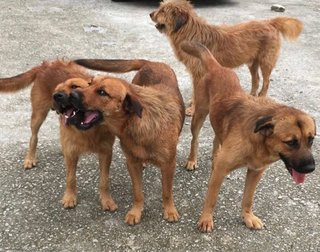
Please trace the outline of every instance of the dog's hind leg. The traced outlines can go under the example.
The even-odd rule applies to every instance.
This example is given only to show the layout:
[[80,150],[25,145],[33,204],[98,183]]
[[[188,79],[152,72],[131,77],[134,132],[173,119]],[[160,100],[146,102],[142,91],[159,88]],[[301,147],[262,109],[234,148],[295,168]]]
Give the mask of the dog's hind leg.
[[255,60],[252,64],[248,66],[251,74],[252,81],[252,85],[250,94],[254,96],[258,95],[257,94],[257,91],[259,87],[259,71],[258,73],[259,68],[259,64],[257,60]]
[[262,176],[266,168],[266,167],[263,168],[258,170],[248,169],[246,179],[244,193],[242,203],[242,217],[247,227],[251,229],[260,229],[263,227],[263,223],[259,218],[254,215],[252,210],[254,194],[256,189],[256,187]]
[[133,191],[133,205],[126,215],[125,218],[125,222],[130,225],[134,225],[139,223],[141,221],[141,217],[144,206],[144,200],[142,184],[143,167],[143,163],[141,161],[134,158],[129,155],[126,155],[127,161],[127,165],[130,176],[132,181]]
[[110,146],[110,150],[108,146],[108,148],[106,151],[106,153],[100,154],[99,155],[100,178],[100,183],[99,187],[100,193],[100,199],[101,205],[103,210],[110,211],[115,211],[117,208],[117,206],[110,194],[109,187],[109,170],[111,162],[112,156],[112,146]]
[[178,212],[174,204],[173,195],[173,183],[176,166],[176,158],[174,158],[172,162],[165,164],[160,167],[161,168],[162,182],[162,190],[164,214],[164,219],[170,222],[175,222],[176,220],[177,222],[180,217]]
[[38,139],[38,133],[41,126],[47,116],[47,115],[49,111],[51,109],[45,106],[39,106],[35,107],[33,102],[32,106],[31,127],[31,137],[29,143],[29,148],[24,160],[24,167],[25,169],[29,169],[35,167],[37,163],[36,152],[37,145]]
[[198,142],[199,134],[207,115],[208,115],[208,110],[206,109],[201,110],[196,108],[193,118],[192,116],[192,120],[191,125],[192,136],[191,147],[189,156],[187,162],[185,166],[187,170],[193,170],[197,168],[197,161],[198,147],[199,143]]
[[263,80],[263,85],[261,91],[259,92],[259,96],[266,96],[268,91],[270,80],[270,76],[272,71],[272,67],[270,67],[270,65],[265,64],[261,64],[261,69]]

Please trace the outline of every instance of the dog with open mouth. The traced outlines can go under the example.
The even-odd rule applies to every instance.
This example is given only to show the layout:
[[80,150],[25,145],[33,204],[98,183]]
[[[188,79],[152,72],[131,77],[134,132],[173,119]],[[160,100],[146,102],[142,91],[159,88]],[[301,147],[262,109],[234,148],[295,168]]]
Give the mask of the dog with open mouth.
[[[253,95],[266,96],[269,86],[269,78],[278,58],[280,49],[280,33],[285,39],[292,40],[297,38],[301,32],[304,24],[296,18],[290,17],[276,17],[269,20],[255,20],[233,25],[219,25],[209,24],[203,17],[198,16],[190,2],[186,0],[165,0],[160,2],[160,6],[154,11],[149,16],[156,25],[157,30],[163,34],[168,38],[178,60],[185,64],[192,77],[193,85],[193,93],[199,81],[205,73],[205,71],[199,61],[195,58],[185,53],[181,48],[181,42],[185,40],[198,42],[203,44],[209,49],[220,64],[226,67],[234,68],[246,64],[250,70],[252,82],[251,93]],[[259,67],[261,71],[263,79],[263,85],[258,94],[259,84]],[[186,113],[192,116],[193,112],[193,106],[191,101],[191,107],[187,108]]]
[[109,189],[109,169],[112,158],[112,152],[115,136],[109,132],[106,128],[99,125],[86,131],[77,129],[85,127],[85,120],[83,123],[83,118],[87,118],[87,120],[96,123],[94,114],[90,114],[79,110],[74,107],[70,101],[70,95],[73,90],[80,90],[89,87],[91,80],[79,78],[71,78],[60,84],[55,89],[53,95],[53,108],[60,116],[60,138],[66,171],[66,187],[62,201],[63,208],[72,208],[76,206],[77,202],[77,189],[76,170],[78,161],[80,156],[86,153],[97,153],[99,160],[100,176],[99,189],[101,206],[103,210],[109,211],[113,211],[117,209],[117,206],[110,194]]
[[26,156],[25,156],[23,165],[25,169],[29,169],[35,167],[37,164],[36,152],[38,140],[38,133],[52,106],[52,95],[57,85],[67,80],[68,79],[78,77],[90,81],[93,76],[88,73],[86,69],[71,61],[67,60],[57,60],[53,61],[45,61],[41,64],[32,68],[29,70],[13,77],[5,78],[0,78],[0,93],[17,92],[32,85],[30,98],[32,110],[30,127],[31,125],[31,136],[29,142],[29,147]]
[[144,199],[142,187],[143,164],[151,163],[159,167],[162,175],[162,195],[165,220],[172,222],[179,220],[179,214],[174,204],[173,195],[173,183],[176,165],[176,158],[177,144],[184,120],[184,105],[175,74],[169,66],[163,63],[140,60],[94,60],[84,59],[74,61],[91,69],[113,72],[119,72],[138,71],[130,84],[123,79],[111,77],[98,77],[94,78],[90,87],[72,92],[70,96],[70,101],[84,116],[83,120],[77,127],[87,130],[96,127],[104,127],[119,138],[121,147],[126,157],[128,170],[132,181],[133,189],[133,206],[126,215],[125,222],[130,225],[134,225],[140,222],[144,206]]
[[215,134],[213,149],[212,173],[208,185],[208,190],[198,226],[202,232],[211,232],[214,226],[212,212],[215,207],[220,188],[226,175],[238,168],[248,166],[242,205],[242,218],[248,228],[259,229],[263,228],[263,222],[252,212],[253,200],[256,187],[267,167],[278,160],[282,160],[296,183],[303,183],[305,179],[305,174],[313,172],[315,168],[315,162],[311,150],[316,131],[316,125],[314,119],[305,112],[279,103],[269,98],[263,97],[256,97],[246,94],[242,88],[235,72],[228,68],[222,67],[204,45],[197,43],[186,41],[181,44],[182,50],[194,57],[198,58],[206,72],[200,81],[195,93],[195,110],[191,126],[192,135],[191,148],[187,163],[186,168],[193,171],[197,166],[198,136],[201,128],[208,114]]

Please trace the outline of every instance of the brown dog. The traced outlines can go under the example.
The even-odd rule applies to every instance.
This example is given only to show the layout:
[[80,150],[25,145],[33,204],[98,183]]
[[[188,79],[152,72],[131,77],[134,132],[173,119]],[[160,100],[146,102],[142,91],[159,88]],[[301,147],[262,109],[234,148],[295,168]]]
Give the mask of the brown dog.
[[186,52],[200,59],[206,72],[195,90],[195,111],[192,121],[192,134],[191,151],[188,159],[187,168],[194,169],[196,165],[199,132],[208,113],[215,133],[213,153],[212,173],[209,181],[208,190],[203,209],[198,225],[201,231],[208,232],[213,230],[212,212],[216,204],[218,194],[224,178],[227,174],[236,169],[244,166],[248,166],[242,205],[242,217],[247,227],[260,230],[263,226],[262,221],[252,213],[252,209],[254,193],[258,183],[268,165],[280,159],[284,162],[293,179],[298,183],[302,183],[306,173],[312,172],[315,168],[315,162],[311,152],[311,148],[316,131],[314,119],[300,110],[277,103],[268,98],[260,97],[255,97],[245,94],[236,75],[231,69],[223,67],[218,63],[207,48],[200,44],[185,41],[180,47]]
[[92,85],[88,88],[71,93],[71,102],[84,116],[82,124],[86,129],[99,123],[96,119],[93,123],[89,118],[92,113],[101,117],[100,126],[104,126],[109,131],[119,137],[121,146],[126,156],[128,169],[132,180],[134,199],[133,205],[125,217],[126,223],[133,225],[140,222],[144,204],[142,188],[143,163],[151,163],[161,168],[162,180],[164,218],[170,222],[178,220],[179,215],[174,205],[173,196],[173,181],[176,164],[176,151],[179,135],[183,125],[184,117],[184,109],[183,100],[179,90],[176,77],[172,69],[165,64],[143,60],[77,60],[76,62],[82,65],[93,69],[118,72],[124,72],[139,69],[132,82],[137,85],[131,85],[121,78],[99,77],[94,79]]
[[[185,64],[193,79],[193,91],[197,86],[199,81],[205,71],[197,59],[187,54],[181,50],[181,42],[185,40],[198,42],[206,46],[213,54],[220,64],[227,67],[234,68],[244,64],[248,64],[252,79],[251,95],[256,95],[259,87],[259,77],[258,70],[261,69],[263,80],[263,86],[258,96],[266,96],[269,85],[269,79],[271,72],[275,65],[279,54],[280,44],[280,33],[287,39],[296,39],[302,30],[303,25],[298,19],[287,17],[279,17],[263,21],[252,21],[231,26],[217,26],[208,24],[205,20],[196,14],[191,4],[185,0],[164,0],[158,9],[150,14],[151,19],[156,23],[156,28],[168,37],[175,54],[180,61]],[[187,115],[192,115],[193,111],[193,106],[187,109]]]
[[85,69],[76,64],[71,61],[61,60],[49,62],[43,62],[41,65],[37,66],[26,72],[13,77],[0,79],[0,92],[16,92],[29,86],[33,83],[31,91],[31,103],[32,107],[31,126],[31,137],[29,143],[29,148],[24,160],[24,168],[28,169],[36,166],[37,161],[36,156],[36,151],[38,139],[38,132],[48,113],[52,106],[52,95],[56,86],[70,78],[78,77],[90,81],[92,76],[87,73]]
[[79,115],[82,120],[80,113],[76,113],[75,109],[69,101],[69,96],[72,91],[76,89],[82,89],[88,87],[91,80],[79,78],[72,78],[58,85],[55,89],[53,96],[53,107],[60,115],[60,139],[65,162],[66,174],[66,187],[64,195],[62,199],[62,203],[65,208],[72,208],[76,206],[77,202],[76,168],[80,155],[87,153],[97,153],[99,158],[100,176],[100,184],[99,188],[100,192],[100,198],[102,209],[113,211],[117,209],[117,206],[113,200],[109,192],[109,169],[112,157],[112,148],[116,137],[110,133],[105,127],[100,126],[84,131],[78,129],[73,125],[81,122]]

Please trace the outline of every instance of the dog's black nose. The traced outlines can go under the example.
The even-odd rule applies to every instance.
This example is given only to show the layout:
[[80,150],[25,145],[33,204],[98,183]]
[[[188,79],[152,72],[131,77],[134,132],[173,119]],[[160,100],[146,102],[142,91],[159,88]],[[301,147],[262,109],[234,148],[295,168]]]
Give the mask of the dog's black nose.
[[315,169],[315,164],[309,164],[305,166],[300,168],[302,173],[310,173],[314,171]]
[[72,91],[70,95],[70,99],[75,100],[81,100],[81,94],[80,96],[79,92],[75,91]]
[[67,99],[67,95],[66,94],[62,92],[57,92],[59,93],[55,93],[53,96],[53,99],[57,102],[61,102],[66,100]]
[[82,94],[78,91],[72,91],[70,94],[69,99],[70,103],[76,108],[78,109],[82,109],[83,108],[82,99]]
[[155,12],[156,11],[154,11],[150,13],[149,16],[152,18]]
[[298,166],[296,166],[295,170],[301,173],[310,173],[314,171],[315,169],[315,162],[313,157],[308,157],[310,158],[303,159]]

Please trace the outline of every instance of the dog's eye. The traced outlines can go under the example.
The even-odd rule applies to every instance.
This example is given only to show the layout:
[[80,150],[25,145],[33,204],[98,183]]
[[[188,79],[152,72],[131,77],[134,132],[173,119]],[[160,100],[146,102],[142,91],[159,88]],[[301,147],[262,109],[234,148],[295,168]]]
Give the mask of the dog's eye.
[[80,86],[78,86],[74,84],[72,84],[71,87],[71,89],[75,89],[79,87]]
[[286,143],[289,147],[294,148],[298,148],[299,147],[299,143],[297,139],[293,139],[291,140],[283,142]]
[[100,96],[110,96],[105,90],[101,89],[99,89],[98,91],[97,89],[97,94]]
[[312,146],[314,138],[315,137],[310,136],[309,138],[308,136],[308,145],[311,146]]

